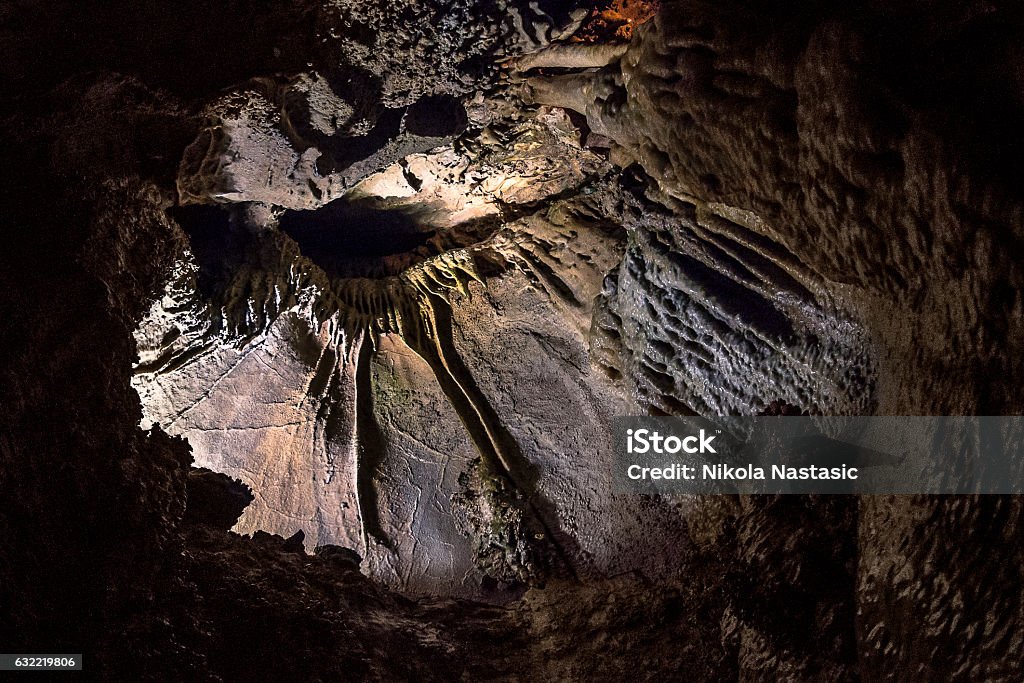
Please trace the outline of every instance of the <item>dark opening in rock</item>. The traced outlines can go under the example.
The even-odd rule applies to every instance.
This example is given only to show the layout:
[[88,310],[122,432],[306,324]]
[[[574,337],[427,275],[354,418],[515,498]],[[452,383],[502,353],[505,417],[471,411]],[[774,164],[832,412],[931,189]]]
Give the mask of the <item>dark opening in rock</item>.
[[379,209],[342,200],[337,200],[316,211],[288,211],[280,219],[280,228],[297,242],[303,254],[334,277],[382,277],[395,274],[437,253],[437,249],[432,242],[435,233],[433,229],[422,225],[406,213]]
[[234,272],[247,258],[246,252],[252,248],[250,235],[244,230],[240,230],[231,217],[231,212],[221,206],[198,205],[185,207],[175,207],[169,213],[181,226],[188,236],[190,248],[199,267],[198,284],[200,293],[207,298],[214,296],[231,278]]
[[418,101],[407,109],[405,117],[405,129],[412,134],[425,137],[443,137],[458,134],[464,130],[468,121],[464,107],[458,99],[450,96],[429,96]]

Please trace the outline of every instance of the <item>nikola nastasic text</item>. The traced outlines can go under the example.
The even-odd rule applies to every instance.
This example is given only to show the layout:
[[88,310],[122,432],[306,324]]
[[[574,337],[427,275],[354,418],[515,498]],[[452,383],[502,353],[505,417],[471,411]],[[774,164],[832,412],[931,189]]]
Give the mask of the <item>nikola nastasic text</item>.
[[[674,463],[660,467],[649,467],[633,464],[627,467],[627,476],[633,480],[765,480],[769,478],[776,480],[856,480],[859,474],[857,468],[848,467],[844,464],[836,467],[772,465],[769,469],[751,464],[741,465],[713,464],[693,465]],[[631,454],[677,454],[681,452],[692,454],[717,453],[713,444],[715,436],[707,434],[702,428],[697,434],[684,437],[664,436],[658,432],[645,429],[628,429],[627,434],[627,452]]]
[[750,464],[739,466],[720,464],[691,465],[673,464],[662,467],[645,467],[635,464],[627,466],[627,476],[633,480],[692,480],[696,479],[709,480],[765,480],[769,477],[774,480],[857,480],[858,469],[845,466],[833,467],[808,466],[796,467],[780,465],[773,465],[768,469]]

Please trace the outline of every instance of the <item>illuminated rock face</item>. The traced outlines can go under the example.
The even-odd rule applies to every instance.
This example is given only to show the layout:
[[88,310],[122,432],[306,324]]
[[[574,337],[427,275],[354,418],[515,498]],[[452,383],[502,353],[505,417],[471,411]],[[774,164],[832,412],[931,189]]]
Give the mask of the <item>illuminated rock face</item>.
[[607,161],[581,146],[581,133],[560,108],[508,119],[508,103],[476,101],[477,136],[460,152],[451,146],[412,156],[364,180],[349,197],[316,211],[187,209],[180,215],[193,244],[163,300],[158,301],[137,332],[141,361],[136,379],[148,423],[188,437],[199,464],[240,478],[256,495],[235,529],[272,531],[287,537],[302,529],[308,548],[329,544],[357,549],[369,575],[404,591],[502,600],[519,587],[553,575],[604,576],[640,569],[659,577],[673,564],[661,549],[648,553],[640,539],[654,528],[668,537],[683,533],[677,514],[642,523],[637,501],[609,496],[611,417],[636,411],[631,400],[589,364],[587,338],[602,279],[622,255],[621,218],[601,204],[614,200]]

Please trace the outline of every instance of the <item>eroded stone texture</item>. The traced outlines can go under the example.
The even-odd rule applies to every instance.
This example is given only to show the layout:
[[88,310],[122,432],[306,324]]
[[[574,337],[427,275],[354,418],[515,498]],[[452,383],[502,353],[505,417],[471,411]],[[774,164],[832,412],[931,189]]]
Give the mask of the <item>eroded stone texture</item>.
[[[556,46],[523,59],[519,53],[549,45],[583,16],[539,3],[270,3],[256,9],[229,2],[201,9],[118,2],[95,10],[57,1],[21,18],[29,39],[0,26],[3,83],[32,87],[32,97],[0,102],[0,126],[16,175],[3,184],[5,236],[2,378],[0,603],[4,641],[26,651],[45,641],[96,653],[96,671],[128,680],[157,670],[179,679],[357,677],[373,679],[658,678],[689,671],[700,680],[1021,679],[1020,503],[1004,498],[624,498],[607,493],[608,418],[619,412],[1020,412],[1020,151],[1017,139],[1021,14],[1003,2],[860,4],[851,11],[814,4],[668,2],[623,52],[621,45]],[[295,228],[297,217],[343,195],[361,210],[405,212],[411,247],[327,255]],[[231,535],[209,523],[187,524],[189,445],[141,420],[186,436],[197,460],[249,483],[255,497]],[[500,95],[469,94],[497,84],[497,56],[515,71]],[[504,608],[422,596],[426,594],[505,600],[525,595]],[[428,113],[446,107],[461,127],[438,129]],[[222,526],[241,504],[239,498],[211,516]],[[382,589],[380,583],[420,596],[415,602]],[[133,329],[139,354],[132,393]],[[91,40],[67,40],[79,23]]]
[[[946,45],[989,30],[997,46],[1007,39],[990,25],[987,13],[967,9],[922,33],[923,19],[878,9],[854,20],[836,15],[813,20],[796,9],[773,17],[777,30],[761,35],[754,30],[762,9],[675,2],[645,28],[618,65],[588,76],[588,96],[580,104],[575,82],[537,78],[533,93],[551,105],[561,99],[587,113],[592,127],[603,129],[618,143],[617,156],[639,162],[665,193],[687,203],[697,198],[714,212],[747,227],[797,260],[817,282],[849,300],[860,323],[871,328],[880,371],[893,378],[879,408],[888,411],[969,411],[971,402],[998,413],[1000,388],[990,387],[984,395],[961,391],[941,398],[918,383],[933,371],[969,386],[976,371],[1016,373],[1016,359],[1006,355],[959,356],[959,367],[948,359],[948,350],[978,339],[983,350],[1010,337],[1020,317],[1015,297],[998,294],[1018,290],[1020,271],[1008,251],[991,248],[1000,239],[1016,243],[1021,219],[1018,191],[1006,184],[1000,170],[1013,168],[1013,154],[999,147],[992,130],[965,138],[971,123],[962,98],[941,98],[962,75],[924,77],[913,89],[899,90],[915,57],[900,37],[901,29],[923,45]],[[1010,97],[1001,84],[983,83],[986,98]],[[738,220],[728,212],[753,213],[753,221]],[[928,372],[901,372],[904,363]],[[891,24],[878,36],[869,33],[886,22]],[[991,169],[978,165],[990,153]]]
[[[797,5],[782,11],[765,5],[674,2],[642,29],[619,64],[593,73],[527,79],[532,100],[585,112],[592,128],[616,141],[613,158],[637,162],[671,200],[662,202],[685,217],[674,230],[640,224],[620,273],[607,284],[607,307],[595,321],[611,339],[599,347],[599,361],[653,395],[661,410],[759,411],[769,395],[804,410],[904,413],[1017,413],[1021,407],[1008,377],[1018,377],[1021,273],[1016,255],[1024,212],[1020,190],[1005,181],[1019,170],[1016,146],[1000,139],[1009,110],[1020,116],[1020,102],[1008,84],[966,73],[1004,58],[1017,65],[1000,21],[1019,22],[1017,14],[998,4],[963,3],[938,14],[908,12],[872,5],[856,16]],[[983,615],[958,612],[959,596],[984,596],[992,580],[971,568],[980,554],[997,566],[1017,566],[1019,552],[1006,538],[1021,533],[1017,502],[884,498],[867,502],[860,511],[856,601],[861,670],[871,677],[895,675],[882,662],[897,661],[916,676],[977,675],[1009,680],[1019,676],[1018,639],[997,634],[1019,632],[1020,604],[1016,597]],[[764,283],[778,288],[756,311],[781,311],[782,330],[799,321],[805,330],[786,344],[764,344],[774,335],[759,333],[752,347],[729,335],[731,307],[750,299]],[[740,664],[752,674],[803,677],[821,663],[787,663],[769,634],[779,629],[749,616],[738,619],[758,642]],[[680,315],[691,320],[695,310],[721,330],[706,336],[699,325],[683,325],[691,374],[706,362],[703,389],[689,383],[681,406],[658,396],[677,397],[676,370],[661,373],[681,345],[660,346]],[[969,69],[925,68],[922,54],[949,54],[979,42],[987,45]],[[742,348],[745,361],[759,358],[775,381],[762,385],[753,371],[736,368],[733,353]],[[980,531],[977,518],[990,504],[1001,511],[1006,526]],[[737,234],[775,255],[767,259],[734,253]],[[636,321],[667,320],[648,327],[620,315],[615,303],[632,296],[627,312],[651,305]],[[777,368],[756,349],[784,348],[787,368]],[[738,515],[738,523],[767,527],[764,513],[755,509]],[[766,329],[757,315],[736,326],[747,334]],[[672,294],[672,290],[695,280],[719,285]],[[949,541],[935,541],[936,525],[953,533]],[[751,267],[761,263],[775,270],[768,279]],[[725,299],[721,293],[739,285],[747,292]],[[967,544],[953,530],[977,529]],[[733,241],[731,259],[713,254]],[[786,299],[805,309],[801,315],[786,309]],[[756,542],[741,525],[739,543]],[[658,281],[666,260],[672,263],[669,277]],[[821,552],[830,553],[831,540],[820,536]],[[821,379],[808,382],[799,364]],[[806,317],[823,321],[813,333]],[[685,401],[699,390],[697,407]],[[692,229],[700,240],[686,246]],[[829,310],[840,300],[846,311]]]
[[631,239],[623,263],[608,277],[595,320],[596,358],[611,376],[626,375],[646,403],[669,414],[731,415],[760,413],[775,402],[822,414],[868,414],[874,409],[874,374],[865,333],[839,303],[839,298],[808,273],[791,253],[767,236],[713,212],[703,204],[664,199],[673,212],[648,206],[626,218]]
[[587,12],[551,3],[414,2],[395,0],[383,5],[377,2],[326,2],[309,8],[317,40],[307,69],[273,77],[262,74],[206,105],[203,115],[206,123],[183,157],[177,184],[182,204],[221,202],[262,202],[292,209],[313,209],[337,198],[366,177],[413,154],[427,152],[460,133],[465,124],[465,112],[459,98],[496,80],[496,58],[508,51],[515,53],[572,33]]
[[373,417],[381,437],[373,460],[365,463],[362,475],[374,497],[365,503],[374,507],[379,537],[370,539],[368,572],[398,589],[417,593],[488,597],[482,585],[485,575],[475,566],[469,538],[460,529],[453,511],[452,493],[458,490],[458,479],[477,455],[474,447],[425,361],[396,337],[382,337],[371,371],[374,396]]
[[[460,106],[456,100],[446,101],[449,111],[443,112],[434,125],[415,126],[419,109],[388,110],[368,121],[348,121],[357,114],[332,92],[316,91],[306,85],[317,76],[301,74],[295,82],[276,83],[265,78],[253,88],[226,95],[210,106],[204,115],[210,122],[184,154],[177,184],[182,203],[260,202],[291,209],[313,209],[339,197],[365,177],[409,155],[424,152],[439,146],[460,129]],[[289,105],[296,97],[305,102],[309,110],[303,117],[306,127],[295,121],[301,115],[289,110]],[[435,114],[429,110],[442,104],[430,101],[422,107],[424,116]]]
[[[4,641],[26,650],[42,641],[89,652],[92,670],[105,677],[134,679],[160,673],[180,679],[255,677],[449,680],[463,675],[488,678],[521,676],[538,659],[525,637],[533,618],[475,604],[438,601],[412,602],[384,592],[356,572],[351,553],[324,550],[315,556],[303,554],[301,536],[241,538],[206,524],[185,526],[189,448],[183,440],[136,428],[142,414],[128,380],[134,354],[130,332],[145,316],[149,324],[140,333],[139,377],[214,369],[222,379],[216,386],[189,387],[187,382],[137,383],[147,403],[180,402],[164,419],[195,423],[197,442],[220,419],[257,449],[264,432],[301,427],[301,402],[273,404],[265,391],[288,387],[297,399],[322,350],[309,343],[321,330],[301,327],[310,318],[282,312],[306,305],[297,294],[326,284],[322,276],[296,280],[289,275],[298,255],[281,239],[253,240],[247,229],[265,227],[266,211],[257,206],[205,225],[227,240],[185,243],[205,226],[184,219],[189,235],[167,213],[174,164],[140,171],[133,140],[146,123],[153,94],[136,87],[142,106],[126,108],[120,87],[101,80],[93,96],[124,128],[93,127],[89,136],[74,112],[47,120],[47,135],[35,119],[4,121],[3,132],[26,171],[14,186],[3,184],[5,235],[13,236],[0,276],[10,297],[3,302],[4,318],[25,333],[16,340],[4,330],[6,353],[0,362],[4,391],[2,455],[5,498],[0,523],[9,544],[2,551],[2,592]],[[312,379],[314,397],[332,390],[329,371]],[[224,245],[222,269],[211,269],[210,245]],[[68,182],[65,163],[72,163],[84,180]],[[419,377],[424,369],[418,360],[399,372]],[[600,588],[575,603],[604,601]],[[25,202],[50,191],[48,203]],[[353,339],[345,348],[359,356]]]
[[[502,102],[474,115],[489,131],[475,147],[417,156],[362,183],[355,199],[380,210],[409,211],[443,235],[464,230],[455,216],[469,223],[499,220],[510,211],[527,215],[492,228],[468,252],[483,267],[506,272],[486,286],[444,290],[444,273],[425,279],[418,266],[398,276],[376,283],[357,278],[333,281],[273,233],[275,224],[253,225],[264,213],[253,210],[190,228],[194,240],[211,230],[234,231],[238,263],[226,274],[204,275],[204,253],[224,253],[200,245],[196,265],[182,265],[177,280],[140,329],[143,363],[136,381],[151,420],[190,437],[199,463],[244,479],[257,495],[236,530],[266,529],[285,536],[304,528],[307,545],[336,544],[354,546],[364,558],[364,571],[403,590],[498,598],[495,585],[527,582],[551,571],[601,576],[637,569],[655,577],[671,573],[671,557],[660,544],[649,554],[636,542],[648,505],[609,498],[610,417],[630,412],[629,403],[587,360],[586,337],[602,277],[617,262],[621,237],[607,183],[596,187],[593,201],[550,203],[549,197],[577,188],[608,169],[600,157],[580,146],[581,134],[561,110],[544,109],[518,123],[501,118]],[[510,505],[505,529],[523,544],[515,557],[493,564],[494,553],[510,540],[492,535],[490,522],[450,500],[483,472],[471,497],[480,505]],[[382,303],[350,313],[330,309],[363,290],[368,306],[378,290]],[[364,332],[350,324],[391,306],[398,317]],[[399,319],[406,315],[425,315],[428,326],[420,333]],[[677,513],[668,507],[664,534],[682,533]],[[489,463],[472,463],[477,448],[491,453]],[[403,296],[413,308],[401,313],[402,301],[387,303],[394,296]],[[563,461],[558,453],[580,452],[580,461]],[[523,380],[528,366],[537,378]],[[197,320],[213,317],[204,329]]]
[[[358,549],[367,573],[402,590],[500,599],[507,589],[559,572],[605,575],[625,570],[613,550],[630,544],[642,512],[627,501],[595,507],[610,485],[604,474],[610,461],[610,416],[628,412],[629,403],[587,362],[585,337],[602,276],[619,258],[622,232],[616,223],[612,183],[594,185],[592,201],[552,201],[610,172],[601,156],[582,146],[582,133],[560,108],[522,114],[509,101],[477,98],[468,107],[476,133],[428,154],[415,154],[363,181],[345,201],[354,220],[383,220],[387,211],[415,222],[425,242],[409,252],[348,257],[342,245],[336,259],[325,242],[314,243],[298,212],[279,220],[300,243],[279,231],[278,210],[251,204],[235,210],[199,209],[181,215],[193,243],[164,298],[155,304],[138,336],[142,361],[136,383],[147,409],[146,420],[189,436],[199,463],[243,479],[257,496],[235,529],[247,533],[261,529],[287,536],[304,529],[307,547],[334,543]],[[635,553],[626,568],[648,567],[651,575],[663,574],[670,561]],[[586,454],[591,464],[560,471],[557,455],[569,449]],[[351,229],[340,211],[314,224],[319,231]],[[590,406],[549,423],[557,406],[574,405],[582,391]],[[535,365],[538,352],[550,357],[534,381],[523,382],[522,368]],[[289,158],[287,148],[251,142],[268,159]],[[458,337],[481,326],[491,334],[467,344]],[[546,428],[565,433],[566,440],[542,437]],[[488,377],[512,369],[496,387]],[[516,424],[541,421],[522,435]],[[492,281],[481,289],[471,279]],[[679,522],[671,511],[667,527]]]

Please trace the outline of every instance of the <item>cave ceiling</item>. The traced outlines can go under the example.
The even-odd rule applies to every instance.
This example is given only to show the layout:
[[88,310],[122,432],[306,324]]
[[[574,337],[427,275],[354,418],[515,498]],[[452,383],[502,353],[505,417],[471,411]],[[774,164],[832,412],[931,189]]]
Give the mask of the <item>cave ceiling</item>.
[[[381,670],[378,638],[394,637],[444,673],[514,680],[524,666],[543,680],[620,679],[634,670],[624,655],[598,673],[601,650],[654,652],[649,677],[691,665],[701,679],[876,680],[900,667],[930,680],[952,670],[977,680],[1019,680],[1023,609],[1019,573],[1023,507],[1013,498],[655,497],[612,493],[612,418],[627,415],[993,415],[1020,414],[1024,209],[1021,187],[1021,12],[1001,2],[858,3],[854,12],[817,3],[709,2],[344,1],[242,3],[232,0],[207,7],[53,2],[26,14],[0,9],[0,79],[16,96],[0,113],[18,181],[6,188],[12,255],[0,281],[11,295],[3,379],[11,394],[1,445],[17,507],[0,516],[0,530],[25,541],[31,518],[53,532],[67,516],[47,496],[75,505],[81,539],[110,528],[109,562],[92,564],[85,540],[43,547],[7,565],[28,576],[55,565],[89,569],[70,610],[103,613],[117,627],[166,644],[148,653],[156,663],[192,647],[225,680],[239,672],[207,646],[236,642],[217,614],[225,611],[305,624],[309,604],[344,605],[318,618],[331,634],[359,633],[343,664],[320,651],[312,659],[383,680],[412,679],[431,669],[399,658]],[[700,647],[664,655],[672,633],[685,630]],[[50,577],[40,614],[73,591]],[[996,615],[963,604],[1008,604]],[[116,596],[106,585],[135,575]],[[302,575],[294,594],[277,586]]]

